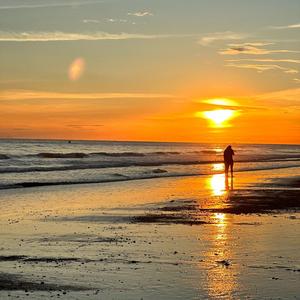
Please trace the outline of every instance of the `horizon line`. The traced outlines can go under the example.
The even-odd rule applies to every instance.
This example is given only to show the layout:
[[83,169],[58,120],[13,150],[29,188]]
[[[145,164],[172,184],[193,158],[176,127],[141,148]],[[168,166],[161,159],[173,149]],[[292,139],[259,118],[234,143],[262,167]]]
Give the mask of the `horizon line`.
[[[191,144],[229,144],[227,143],[223,142],[215,143],[211,142],[207,142],[183,141],[168,141],[136,140],[106,140],[84,139],[69,139],[51,138],[47,139],[47,138],[11,138],[0,137],[0,142],[4,140],[9,140],[40,141],[64,141],[69,142],[67,141],[76,142],[109,142],[130,143],[164,143]],[[251,145],[299,145],[300,147],[300,143],[263,143],[255,142],[251,143],[243,142],[230,142],[228,143],[234,145],[238,144]]]

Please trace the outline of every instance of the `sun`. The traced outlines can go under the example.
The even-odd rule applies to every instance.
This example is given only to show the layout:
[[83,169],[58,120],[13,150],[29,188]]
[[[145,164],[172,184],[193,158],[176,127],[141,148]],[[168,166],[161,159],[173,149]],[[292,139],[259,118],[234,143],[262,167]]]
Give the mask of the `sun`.
[[203,117],[208,120],[209,120],[212,126],[215,127],[228,127],[228,124],[225,122],[233,118],[237,113],[235,110],[229,109],[217,109],[215,110],[202,112]]
[[207,105],[212,108],[211,110],[199,111],[195,113],[196,118],[197,117],[206,119],[209,123],[209,126],[215,128],[222,128],[231,127],[229,121],[234,118],[240,115],[239,103],[231,99],[223,98],[214,98],[212,99],[208,99],[200,101],[200,103]]

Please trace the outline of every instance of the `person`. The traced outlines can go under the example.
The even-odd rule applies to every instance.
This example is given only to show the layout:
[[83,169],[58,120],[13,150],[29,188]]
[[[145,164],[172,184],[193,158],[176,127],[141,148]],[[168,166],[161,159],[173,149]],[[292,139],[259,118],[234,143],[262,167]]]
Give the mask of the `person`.
[[224,157],[225,171],[225,175],[228,175],[229,167],[230,167],[231,172],[231,176],[233,176],[233,165],[234,163],[233,158],[234,152],[230,144],[224,151]]

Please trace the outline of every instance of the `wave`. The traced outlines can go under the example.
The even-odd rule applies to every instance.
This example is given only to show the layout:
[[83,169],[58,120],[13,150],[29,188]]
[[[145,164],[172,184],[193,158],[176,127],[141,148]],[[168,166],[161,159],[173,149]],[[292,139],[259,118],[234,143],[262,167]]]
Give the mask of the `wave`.
[[112,153],[104,152],[95,152],[90,154],[90,155],[95,156],[99,155],[99,156],[116,157],[145,157],[146,155],[147,154],[136,152],[110,152]]
[[[181,152],[171,151],[158,151],[154,152],[149,152],[145,153],[139,152],[97,152],[85,153],[81,152],[69,153],[49,152],[45,152],[34,154],[28,154],[24,156],[26,157],[50,158],[81,158],[98,156],[111,157],[142,157],[154,155],[178,155],[182,154]],[[10,158],[6,155],[2,155],[6,157],[4,158]],[[1,158],[1,153],[0,155],[0,160]]]
[[188,153],[193,153],[198,154],[198,153],[214,155],[218,154],[222,154],[223,153],[215,150],[202,150],[200,151],[191,151]]
[[[0,173],[17,173],[40,172],[66,171],[75,170],[84,170],[116,168],[143,167],[151,167],[174,166],[193,166],[202,165],[219,164],[223,163],[223,160],[209,160],[205,161],[195,160],[160,160],[128,161],[124,160],[122,161],[80,161],[80,163],[67,164],[61,165],[56,165],[38,166],[40,165],[22,167],[20,166],[0,166]],[[286,163],[290,160],[284,159],[285,160],[271,158],[269,159],[245,160],[240,160],[235,162],[235,164],[248,163]],[[294,167],[296,163],[300,160],[300,158],[292,158],[290,161],[291,162],[295,163],[287,167]],[[273,167],[277,168],[277,166],[268,166],[273,168]],[[255,167],[250,168],[254,169]]]
[[[203,173],[193,171],[187,172],[180,172],[176,173],[169,172],[164,169],[155,169],[148,171],[133,175],[126,175],[118,173],[106,174],[104,178],[79,179],[67,180],[63,180],[59,179],[51,181],[31,181],[12,183],[3,184],[2,182],[0,185],[0,190],[7,189],[28,188],[32,187],[55,186],[68,185],[91,184],[118,182],[149,179],[168,178],[182,177],[203,176],[210,176],[218,174],[222,174],[222,172],[211,173],[209,172],[201,172]],[[243,167],[236,171],[235,173],[255,171],[273,170],[277,169],[292,168],[299,168],[299,166],[291,165],[287,165],[285,166],[272,166],[250,167]]]
[[152,162],[148,161],[140,162],[125,162],[127,161],[121,162],[118,161],[114,162],[110,161],[108,162],[99,162],[99,164],[92,163],[90,164],[86,163],[86,164],[69,165],[57,166],[43,166],[21,167],[8,167],[0,168],[0,173],[16,173],[39,172],[60,171],[77,170],[100,169],[113,168],[136,167],[156,167],[170,165],[193,165],[206,164],[217,163],[214,161],[188,161],[184,162],[178,161],[172,161]]
[[22,182],[10,184],[0,184],[0,190],[8,189],[27,188],[35,187],[52,186],[70,185],[89,184],[105,183],[116,182],[126,181],[143,180],[147,179],[166,178],[185,177],[202,175],[198,173],[180,174],[163,174],[159,173],[159,175],[148,175],[132,177],[127,176],[120,174],[111,174],[116,176],[115,178],[111,178],[95,180],[71,181],[56,181],[50,182],[52,181],[46,182]]
[[[216,162],[222,162],[223,155],[215,150],[202,150],[200,151],[188,151],[184,152],[174,151],[166,151],[144,152],[72,152],[68,153],[58,152],[43,152],[34,154],[30,154],[13,156],[9,154],[0,154],[0,160],[15,158],[19,160],[34,159],[34,158],[41,159],[86,159],[117,158],[142,158],[146,158],[152,161],[157,160],[164,157],[168,157],[168,159],[180,158],[181,160],[206,161],[210,163],[213,162],[212,158],[216,158]],[[297,153],[292,153],[288,154],[253,154],[239,155],[236,161],[244,162],[269,161],[299,159],[300,161],[300,155]]]
[[83,158],[88,156],[88,154],[82,153],[39,153],[35,155],[28,155],[31,156],[35,156],[43,158]]
[[273,170],[285,169],[292,168],[299,168],[300,166],[300,165],[280,165],[276,166],[272,165],[268,166],[266,165],[264,166],[257,166],[240,168],[237,172],[236,170],[235,173],[238,172],[243,172],[256,171]]

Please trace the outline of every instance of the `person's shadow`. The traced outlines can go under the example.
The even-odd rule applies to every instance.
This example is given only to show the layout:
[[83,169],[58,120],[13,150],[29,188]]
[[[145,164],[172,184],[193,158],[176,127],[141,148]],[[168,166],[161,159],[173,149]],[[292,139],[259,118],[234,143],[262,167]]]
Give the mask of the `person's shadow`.
[[225,185],[226,191],[233,191],[234,188],[233,183],[233,176],[230,176],[230,186],[229,183],[229,178],[228,174],[225,174]]

